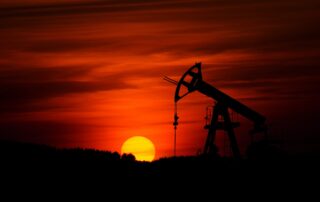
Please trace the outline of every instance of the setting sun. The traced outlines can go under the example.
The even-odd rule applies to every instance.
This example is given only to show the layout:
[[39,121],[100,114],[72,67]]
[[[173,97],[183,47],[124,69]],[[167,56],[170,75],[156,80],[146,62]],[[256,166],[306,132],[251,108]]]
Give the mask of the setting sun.
[[126,153],[130,153],[134,155],[137,161],[151,161],[154,159],[155,155],[155,147],[151,140],[141,136],[135,136],[128,139],[124,142],[122,146],[121,151],[122,154]]

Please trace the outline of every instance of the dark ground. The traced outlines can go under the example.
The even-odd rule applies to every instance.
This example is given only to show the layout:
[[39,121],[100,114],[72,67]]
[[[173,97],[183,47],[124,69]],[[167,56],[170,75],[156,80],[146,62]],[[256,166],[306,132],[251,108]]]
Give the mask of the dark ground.
[[36,192],[40,191],[58,194],[63,190],[68,193],[75,188],[77,196],[86,193],[90,190],[102,194],[115,194],[119,197],[129,198],[131,192],[135,197],[146,194],[156,195],[165,198],[170,195],[186,199],[190,196],[203,199],[211,199],[217,195],[226,192],[225,197],[234,197],[233,193],[239,192],[244,194],[259,193],[269,196],[273,196],[283,193],[288,189],[291,197],[305,189],[311,192],[319,186],[319,155],[309,154],[291,156],[277,150],[266,148],[263,144],[254,146],[249,153],[250,158],[238,159],[207,156],[164,158],[151,163],[135,161],[133,156],[129,155],[121,156],[117,153],[87,149],[58,149],[48,146],[6,141],[0,141],[1,182],[3,187],[10,190],[23,190],[31,188]]

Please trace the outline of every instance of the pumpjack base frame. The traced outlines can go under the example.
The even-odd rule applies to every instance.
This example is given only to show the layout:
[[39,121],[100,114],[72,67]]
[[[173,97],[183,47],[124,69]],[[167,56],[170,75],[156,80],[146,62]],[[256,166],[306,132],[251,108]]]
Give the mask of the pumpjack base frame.
[[[224,130],[227,132],[234,157],[239,158],[241,157],[234,131],[234,128],[240,126],[239,122],[232,122],[230,116],[229,112],[228,107],[223,104],[218,102],[218,103],[214,106],[210,125],[206,125],[209,130],[204,149],[203,154],[213,154],[217,152],[217,149],[215,145],[215,139],[217,130]],[[223,121],[219,121],[219,116],[223,117]]]

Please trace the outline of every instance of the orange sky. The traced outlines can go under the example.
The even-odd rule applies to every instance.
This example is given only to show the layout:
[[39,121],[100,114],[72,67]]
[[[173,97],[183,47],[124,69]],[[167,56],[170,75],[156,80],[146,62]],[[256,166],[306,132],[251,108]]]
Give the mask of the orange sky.
[[[45,2],[38,0],[12,0],[0,2],[0,113],[0,138],[48,144],[61,147],[87,147],[115,151],[120,151],[121,145],[127,138],[136,135],[148,137],[154,142],[157,150],[156,158],[172,155],[173,125],[173,95],[176,87],[162,80],[162,74],[177,80],[191,66],[196,62],[202,61],[204,80],[243,102],[267,117],[272,133],[278,139],[285,138],[288,143],[287,148],[296,151],[318,149],[316,142],[320,139],[314,133],[318,131],[319,107],[314,106],[319,100],[320,12],[320,3],[316,1],[274,0],[265,1],[171,0],[154,1],[120,0],[93,1],[85,0],[51,0]],[[178,155],[192,155],[202,148],[206,135],[204,126],[205,107],[214,102],[196,92],[183,99],[179,105],[180,124],[178,128]],[[246,127],[237,133],[242,146],[247,144]],[[223,142],[223,136],[219,136],[217,141]]]

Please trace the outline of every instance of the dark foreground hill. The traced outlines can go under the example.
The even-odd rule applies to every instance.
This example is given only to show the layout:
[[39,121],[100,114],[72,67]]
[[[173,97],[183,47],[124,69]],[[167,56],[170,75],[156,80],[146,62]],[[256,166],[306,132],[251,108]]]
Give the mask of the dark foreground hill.
[[115,152],[101,151],[90,149],[58,149],[47,146],[5,141],[0,141],[0,146],[1,180],[14,187],[18,186],[27,187],[34,183],[39,187],[55,186],[59,189],[63,187],[67,189],[89,188],[93,186],[97,186],[110,191],[109,186],[118,191],[139,190],[151,190],[159,192],[171,193],[178,189],[182,189],[185,196],[192,194],[196,195],[200,193],[204,196],[211,196],[211,192],[217,188],[225,190],[252,189],[260,189],[264,188],[281,190],[285,187],[304,187],[314,183],[318,183],[319,177],[319,156],[315,155],[290,156],[286,155],[277,156],[264,156],[260,158],[242,159],[225,158],[208,156],[165,158],[150,163],[136,161],[132,155],[120,155]]

